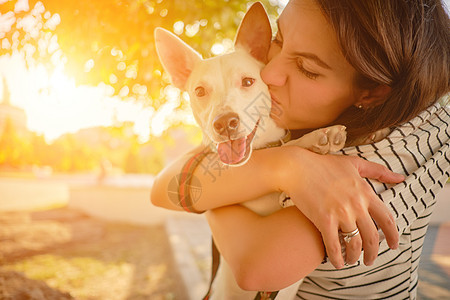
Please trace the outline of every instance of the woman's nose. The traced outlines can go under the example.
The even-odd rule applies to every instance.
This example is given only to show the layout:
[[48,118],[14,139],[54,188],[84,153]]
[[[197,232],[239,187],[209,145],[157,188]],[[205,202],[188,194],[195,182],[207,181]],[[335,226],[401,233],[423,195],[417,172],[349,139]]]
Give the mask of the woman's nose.
[[283,67],[281,53],[280,49],[271,49],[269,53],[269,61],[264,67],[261,72],[261,77],[264,82],[268,85],[277,86],[283,86],[286,82],[287,77],[286,76],[285,67]]

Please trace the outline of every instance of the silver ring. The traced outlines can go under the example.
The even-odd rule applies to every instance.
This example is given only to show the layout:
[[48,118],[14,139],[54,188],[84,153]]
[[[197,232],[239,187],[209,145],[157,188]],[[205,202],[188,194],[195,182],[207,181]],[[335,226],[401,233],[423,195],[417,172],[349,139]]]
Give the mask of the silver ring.
[[359,230],[357,227],[356,229],[350,232],[345,232],[339,231],[339,233],[343,238],[346,243],[350,243],[351,239],[359,234]]

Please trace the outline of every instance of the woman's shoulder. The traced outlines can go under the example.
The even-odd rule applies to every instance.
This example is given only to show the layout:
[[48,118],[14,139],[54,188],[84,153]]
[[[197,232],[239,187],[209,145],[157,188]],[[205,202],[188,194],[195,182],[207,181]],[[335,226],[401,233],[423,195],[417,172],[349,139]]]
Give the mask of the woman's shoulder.
[[447,100],[446,102],[438,102],[428,108],[420,113],[414,118],[409,121],[402,124],[394,128],[389,136],[396,137],[398,132],[402,136],[407,136],[414,133],[419,130],[420,131],[427,130],[428,127],[438,127],[441,129],[448,129],[450,122],[450,106]]
[[426,109],[410,120],[391,129],[390,133],[383,139],[375,143],[349,147],[342,149],[341,153],[345,155],[355,155],[364,156],[375,152],[379,153],[397,149],[398,150],[404,149],[406,145],[415,145],[416,151],[421,151],[421,147],[416,145],[424,143],[428,144],[435,144],[434,148],[439,148],[450,141],[450,107],[448,100],[446,104],[440,103],[436,103]]

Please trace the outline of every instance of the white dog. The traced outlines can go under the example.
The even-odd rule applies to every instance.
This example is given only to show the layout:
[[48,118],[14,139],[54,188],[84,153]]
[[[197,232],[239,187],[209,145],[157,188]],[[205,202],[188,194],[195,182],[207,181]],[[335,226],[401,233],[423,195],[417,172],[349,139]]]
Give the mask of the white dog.
[[[189,93],[193,115],[203,131],[205,143],[213,143],[223,164],[238,166],[246,163],[254,149],[262,148],[283,140],[286,135],[285,130],[277,127],[271,117],[271,98],[267,88],[260,76],[260,72],[266,61],[271,39],[271,29],[268,17],[261,3],[254,3],[247,12],[239,28],[235,43],[235,50],[231,53],[205,60],[194,50],[173,34],[161,28],[155,29],[155,38],[157,51],[164,68],[170,74],[173,85]],[[339,150],[344,146],[346,135],[345,126],[333,126],[314,131],[297,140],[287,143],[303,147],[322,154]],[[257,293],[253,291],[245,291],[239,288],[230,269],[222,258],[220,266],[214,282],[210,299],[238,300],[247,299],[254,299]],[[279,202],[280,194],[275,194],[243,204],[261,215],[267,215],[282,208]],[[299,282],[279,292],[276,299],[291,299],[295,296]],[[272,117],[276,117],[276,112],[272,112]]]

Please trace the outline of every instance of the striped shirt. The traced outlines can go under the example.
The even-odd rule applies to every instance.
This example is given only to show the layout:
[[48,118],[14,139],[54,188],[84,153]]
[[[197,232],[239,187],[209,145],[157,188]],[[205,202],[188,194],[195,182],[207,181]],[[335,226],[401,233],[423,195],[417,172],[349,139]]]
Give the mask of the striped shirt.
[[389,169],[407,176],[405,181],[396,185],[383,184],[373,180],[367,180],[388,207],[395,218],[400,235],[399,248],[391,251],[383,238],[380,244],[379,255],[372,266],[365,266],[361,257],[355,265],[345,267],[339,271],[329,262],[321,265],[306,278],[300,286],[297,295],[298,299],[416,299],[419,262],[425,235],[435,203],[436,194],[442,189],[449,177],[450,169],[449,165],[450,159],[450,107],[435,104],[410,121],[394,129],[387,138],[373,144],[346,148],[340,152],[344,155],[354,155],[387,166]]

